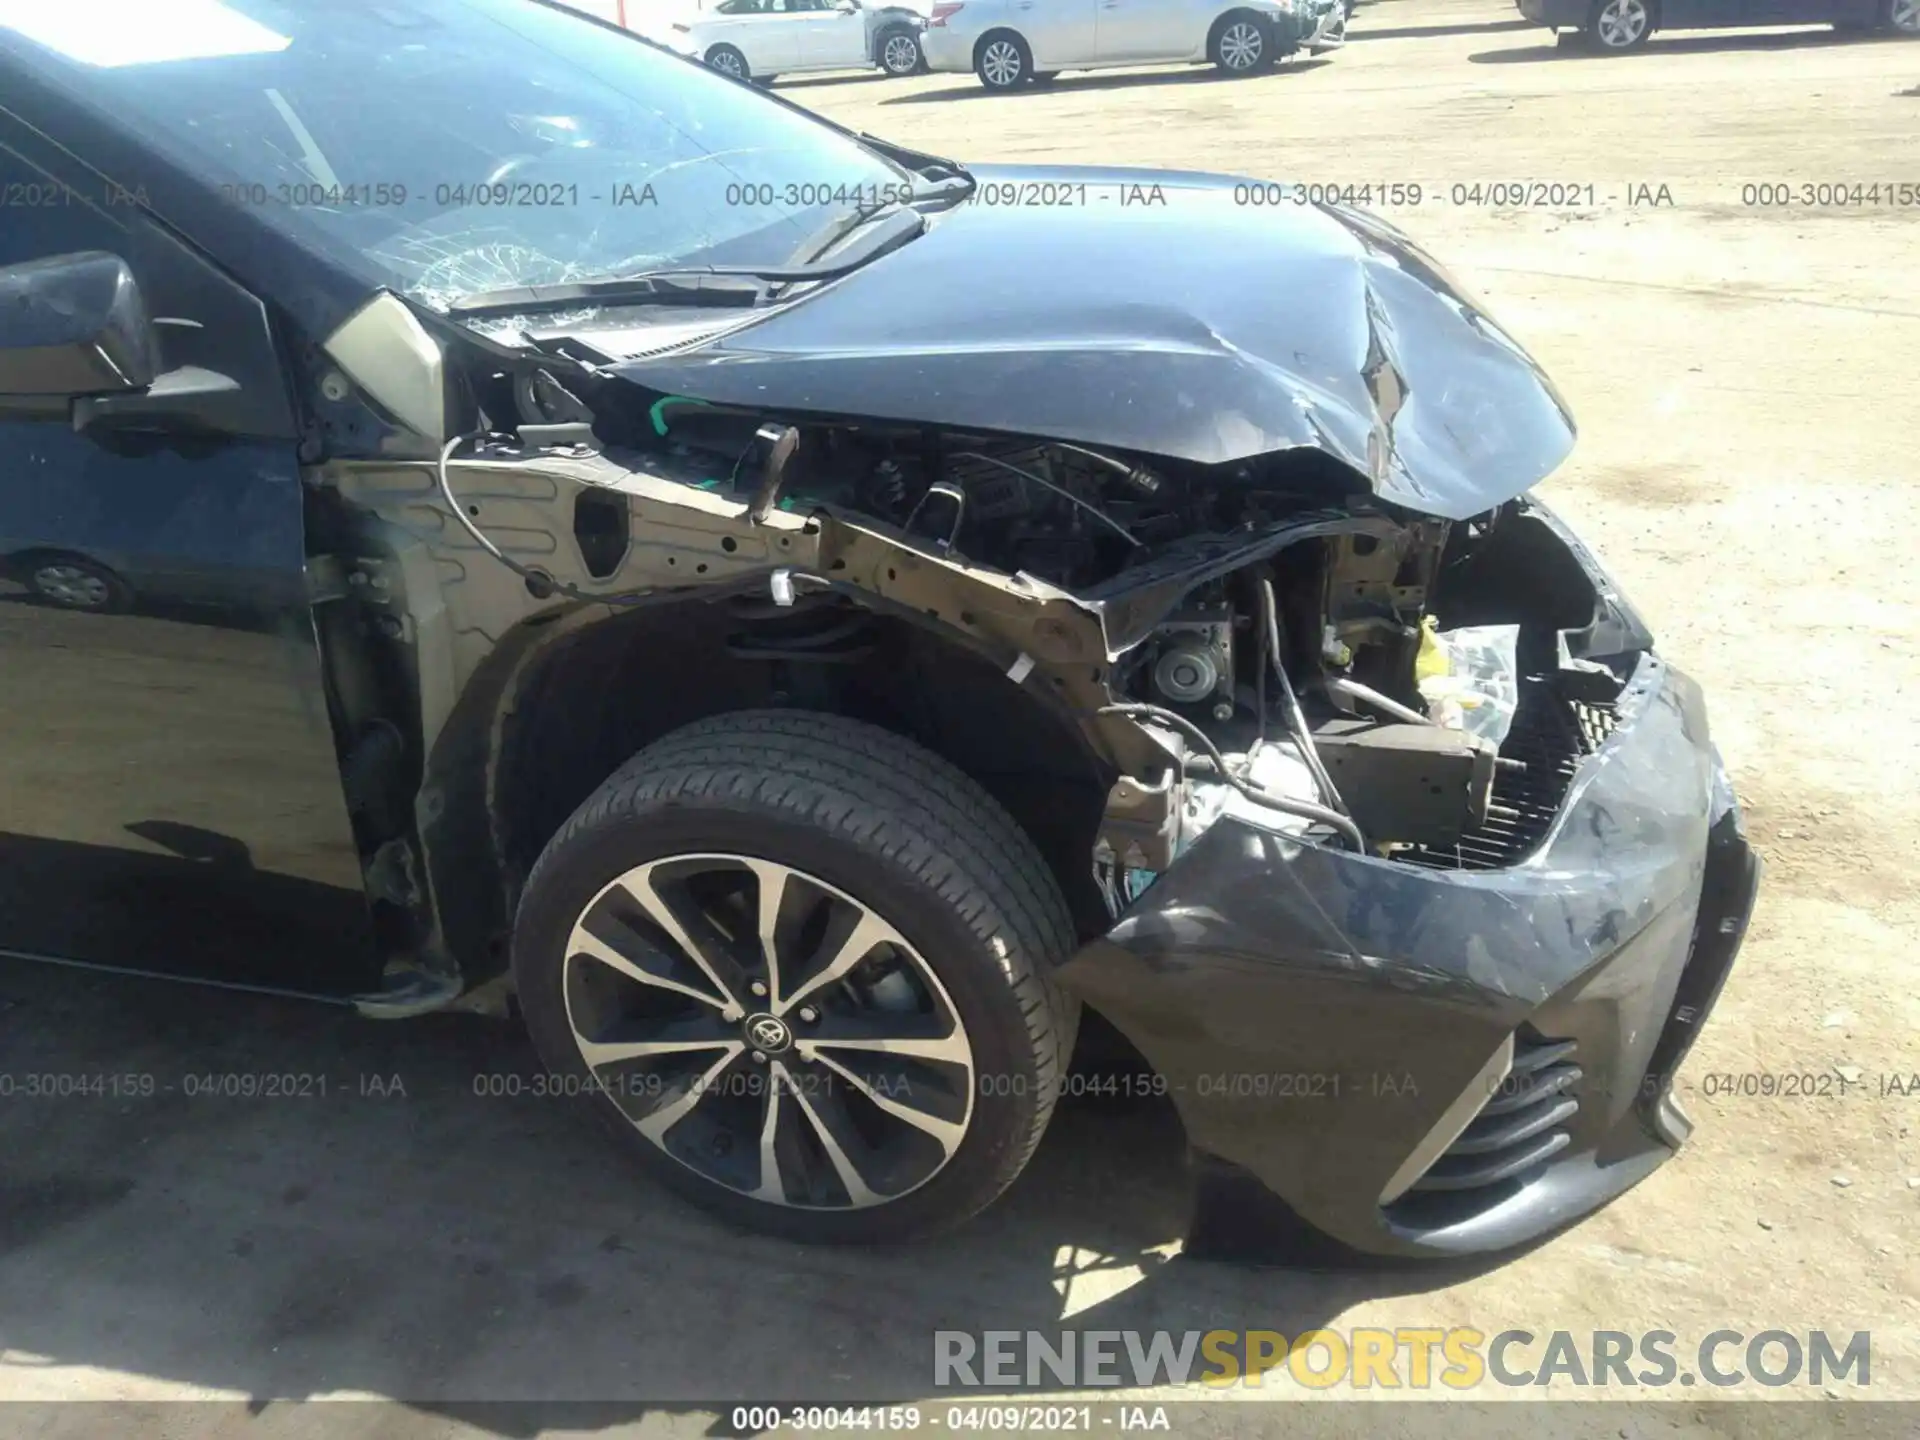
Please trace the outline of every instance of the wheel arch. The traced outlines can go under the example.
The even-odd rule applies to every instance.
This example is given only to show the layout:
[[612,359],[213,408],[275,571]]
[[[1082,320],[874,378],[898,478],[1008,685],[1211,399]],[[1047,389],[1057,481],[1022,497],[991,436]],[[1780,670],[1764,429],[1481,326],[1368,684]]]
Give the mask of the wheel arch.
[[903,35],[911,39],[917,39],[912,28],[904,22],[896,20],[883,23],[876,31],[872,39],[869,59],[875,64],[881,64],[884,49],[889,39],[896,35]]
[[64,547],[38,545],[11,551],[0,552],[0,570],[10,566],[24,567],[48,561],[60,561],[73,560],[117,572],[117,568],[83,551]]
[[974,45],[971,58],[973,66],[977,69],[981,62],[986,46],[996,37],[1005,37],[1016,41],[1024,48],[1029,56],[1033,54],[1031,42],[1013,26],[1001,25],[992,28],[982,34]]
[[0,576],[25,584],[35,568],[51,563],[75,563],[104,574],[121,587],[125,601],[138,597],[138,590],[125,567],[84,551],[67,547],[38,545],[0,554]]
[[1275,26],[1271,17],[1244,6],[1232,6],[1218,14],[1208,28],[1205,45],[1207,54],[1212,55],[1222,32],[1228,23],[1237,17],[1243,16],[1255,22],[1270,38],[1274,36]]
[[613,614],[592,610],[528,621],[501,640],[467,685],[427,759],[417,809],[436,916],[444,941],[471,983],[504,973],[513,907],[540,852],[586,797],[639,749],[681,726],[731,711],[779,706],[851,716],[899,733],[947,759],[995,797],[1035,841],[1067,899],[1080,941],[1103,932],[1111,922],[1092,874],[1091,853],[1112,777],[1066,709],[1041,699],[925,616],[888,612],[842,596],[820,627],[845,626],[865,659],[766,658],[756,639],[774,626],[774,650],[794,640],[757,588],[749,594],[669,600]]

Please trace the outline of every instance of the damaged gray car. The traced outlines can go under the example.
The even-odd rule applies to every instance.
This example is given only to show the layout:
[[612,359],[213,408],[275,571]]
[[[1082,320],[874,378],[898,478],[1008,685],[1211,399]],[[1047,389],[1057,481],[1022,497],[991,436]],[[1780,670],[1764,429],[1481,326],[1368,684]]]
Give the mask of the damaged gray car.
[[[1504,1250],[1553,1231],[1634,1185],[1687,1137],[1670,1085],[1740,946],[1758,874],[1694,684],[1657,657],[1649,631],[1588,551],[1530,493],[1574,444],[1568,408],[1526,353],[1401,232],[1369,214],[1316,203],[1247,207],[1233,177],[1104,169],[971,168],[843,129],[567,10],[514,0],[169,1],[132,35],[72,0],[0,14],[0,530],[12,552],[87,559],[137,492],[158,546],[191,548],[200,608],[183,621],[152,594],[112,614],[14,601],[0,633],[9,683],[55,687],[86,725],[76,736],[7,735],[0,773],[0,946],[11,954],[334,997],[395,1019],[451,1006],[522,1015],[553,1078],[662,1180],[729,1220],[806,1240],[900,1240],[962,1222],[1016,1180],[1076,1066],[1123,1059],[1183,1120],[1195,1175],[1194,1251],[1417,1257]],[[1054,204],[982,204],[1008,188]]]

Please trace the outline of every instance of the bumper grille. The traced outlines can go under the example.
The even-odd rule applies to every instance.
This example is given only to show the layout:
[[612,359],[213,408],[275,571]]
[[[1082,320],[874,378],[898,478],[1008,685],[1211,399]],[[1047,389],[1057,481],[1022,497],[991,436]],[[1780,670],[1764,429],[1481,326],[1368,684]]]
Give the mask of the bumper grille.
[[1516,1036],[1511,1071],[1455,1140],[1405,1194],[1385,1207],[1394,1222],[1423,1229],[1465,1221],[1510,1198],[1533,1173],[1572,1143],[1570,1127],[1578,1115],[1581,1071],[1575,1059],[1575,1041],[1549,1039],[1524,1026]]
[[1524,1031],[1517,1039],[1511,1071],[1466,1129],[1413,1186],[1410,1193],[1474,1191],[1520,1178],[1572,1142],[1566,1127],[1579,1110],[1575,1089],[1583,1074],[1574,1060],[1576,1044],[1569,1040],[1549,1040]]
[[1550,675],[1532,675],[1521,681],[1519,704],[1507,738],[1500,748],[1501,757],[1524,763],[1523,772],[1503,767],[1495,773],[1488,819],[1450,845],[1418,845],[1395,852],[1395,859],[1429,868],[1487,870],[1515,865],[1533,853],[1548,833],[1581,762],[1612,733],[1616,716],[1610,704],[1568,700],[1559,694]]

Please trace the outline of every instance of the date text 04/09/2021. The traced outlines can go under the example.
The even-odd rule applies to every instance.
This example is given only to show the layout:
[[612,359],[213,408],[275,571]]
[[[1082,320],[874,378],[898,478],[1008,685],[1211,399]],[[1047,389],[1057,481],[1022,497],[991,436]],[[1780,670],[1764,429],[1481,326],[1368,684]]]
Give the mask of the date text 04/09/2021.
[[911,1433],[933,1430],[976,1432],[1088,1433],[1097,1430],[1172,1431],[1167,1406],[1148,1404],[1101,1404],[970,1403],[944,1406],[894,1405],[742,1405],[733,1407],[729,1417],[735,1433],[755,1433],[779,1429],[814,1432],[860,1432]]

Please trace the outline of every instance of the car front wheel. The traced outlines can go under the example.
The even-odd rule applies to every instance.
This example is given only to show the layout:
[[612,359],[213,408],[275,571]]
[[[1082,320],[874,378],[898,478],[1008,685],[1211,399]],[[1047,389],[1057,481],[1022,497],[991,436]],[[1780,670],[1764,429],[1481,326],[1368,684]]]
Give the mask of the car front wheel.
[[1594,47],[1607,52],[1620,53],[1640,48],[1645,45],[1654,28],[1653,15],[1647,0],[1596,0],[1584,32]]
[[913,31],[905,27],[897,27],[887,31],[880,37],[877,48],[880,67],[890,76],[901,77],[913,75],[923,68],[924,62],[920,44]]
[[44,603],[66,609],[101,612],[112,612],[128,609],[133,594],[126,583],[111,569],[80,556],[47,556],[36,561],[25,572],[26,585],[32,594]]
[[752,73],[743,53],[732,45],[716,45],[705,55],[705,63],[711,68],[737,80],[748,80],[752,78]]
[[1219,25],[1209,46],[1209,59],[1222,73],[1233,76],[1251,75],[1269,66],[1277,59],[1267,25],[1249,11],[1229,14]]
[[1004,809],[945,760],[890,732],[836,716],[761,710],[696,723],[644,749],[588,799],[550,843],[530,876],[514,929],[513,968],[521,1006],[539,1053],[566,1090],[581,1093],[633,1155],[665,1182],[731,1221],[801,1241],[882,1242],[922,1236],[963,1222],[997,1197],[1024,1167],[1045,1128],[1077,1027],[1077,1006],[1050,979],[1074,941],[1066,905],[1041,855]]
[[976,56],[976,73],[984,87],[996,91],[1010,91],[1024,84],[1032,74],[1033,64],[1030,51],[1025,41],[1010,32],[996,32],[983,39]]

